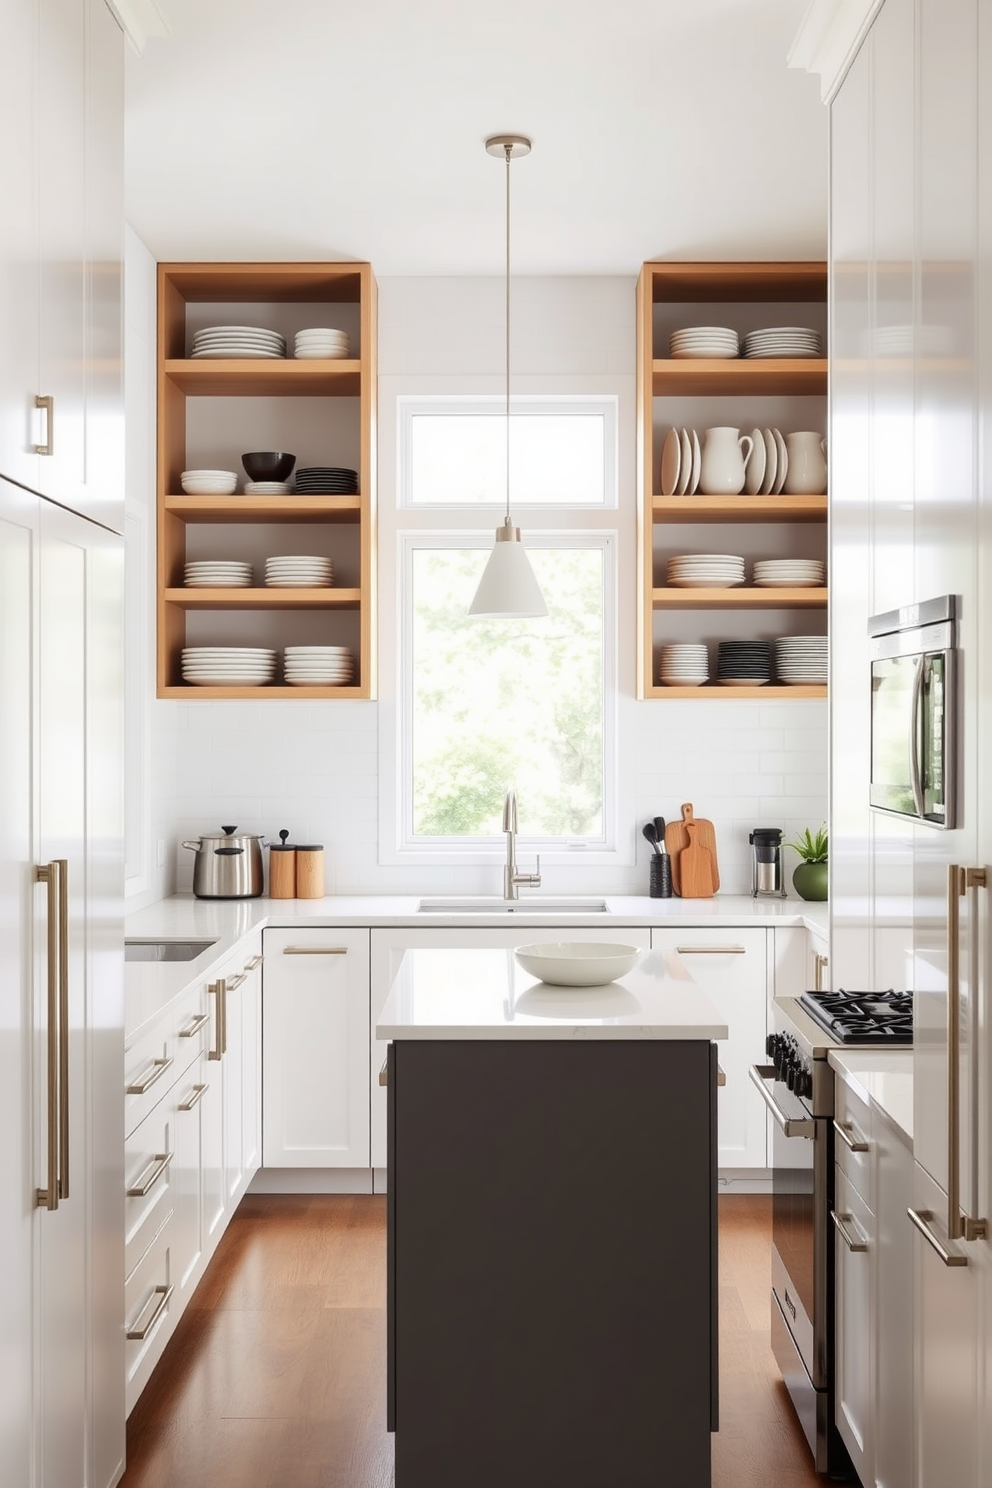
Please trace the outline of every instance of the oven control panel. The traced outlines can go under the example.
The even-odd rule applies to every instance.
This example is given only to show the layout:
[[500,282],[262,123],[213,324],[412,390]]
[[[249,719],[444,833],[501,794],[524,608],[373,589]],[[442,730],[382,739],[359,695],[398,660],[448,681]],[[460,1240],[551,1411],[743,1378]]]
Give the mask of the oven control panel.
[[790,1034],[772,1033],[766,1039],[766,1054],[773,1064],[777,1075],[797,1096],[809,1099],[813,1094],[813,1076],[811,1063],[803,1054],[795,1037]]

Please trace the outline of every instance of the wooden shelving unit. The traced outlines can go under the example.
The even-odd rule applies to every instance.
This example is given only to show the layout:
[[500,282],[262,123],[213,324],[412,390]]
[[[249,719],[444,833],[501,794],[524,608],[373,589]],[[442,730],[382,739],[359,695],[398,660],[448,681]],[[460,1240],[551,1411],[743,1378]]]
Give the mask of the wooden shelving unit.
[[[368,263],[165,264],[158,269],[158,392],[157,667],[159,696],[192,699],[245,698],[369,698],[375,696],[375,494],[376,284]],[[296,462],[353,465],[360,472],[358,495],[192,496],[181,493],[180,473],[192,464],[240,470],[240,454],[210,452],[201,419],[193,434],[190,399],[237,400],[218,405],[236,425],[239,400],[255,399],[241,449],[297,448],[279,440],[279,400],[308,400],[293,418],[317,452]],[[294,644],[348,644],[355,653],[356,679],[348,686],[190,686],[181,679],[181,651],[186,644],[241,644],[231,638],[232,625],[251,625],[246,644],[281,647],[289,623]],[[184,564],[191,554],[216,556],[218,541],[225,541],[224,556],[239,557],[251,547],[285,548],[289,532],[305,524],[335,562],[336,585],[328,588],[188,588],[183,585]],[[207,315],[208,323],[251,322],[282,330],[291,350],[294,331],[309,325],[349,322],[353,356],[348,360],[189,359],[190,330]],[[344,426],[351,458],[335,453]],[[327,415],[332,406],[344,413],[334,422]],[[229,541],[216,535],[229,528]],[[299,538],[288,551],[299,552]]]
[[[711,682],[700,687],[664,686],[657,681],[657,650],[665,639],[691,638],[683,629],[674,635],[666,626],[678,616],[699,617],[691,639],[707,638],[706,613],[738,611],[733,634],[770,637],[783,633],[782,612],[795,615],[797,633],[824,629],[828,589],[788,587],[683,588],[661,584],[665,548],[684,549],[683,531],[700,524],[762,530],[814,524],[826,531],[827,495],[664,496],[659,493],[660,440],[666,425],[687,423],[686,417],[666,414],[665,400],[699,400],[695,415],[699,426],[735,422],[745,432],[758,418],[759,400],[804,397],[823,401],[816,417],[825,426],[827,359],[676,359],[668,357],[667,331],[660,334],[655,319],[671,321],[670,329],[705,321],[744,330],[759,324],[776,324],[776,305],[815,306],[817,319],[822,321],[827,292],[826,263],[644,263],[638,284],[638,473],[640,493],[638,537],[638,696],[644,698],[797,698],[825,696],[825,685],[717,685],[715,646],[711,661]],[[741,415],[710,415],[708,400],[740,400]],[[717,533],[707,538],[707,549],[718,546]],[[738,530],[732,551],[743,551]],[[817,427],[811,421],[794,427]]]

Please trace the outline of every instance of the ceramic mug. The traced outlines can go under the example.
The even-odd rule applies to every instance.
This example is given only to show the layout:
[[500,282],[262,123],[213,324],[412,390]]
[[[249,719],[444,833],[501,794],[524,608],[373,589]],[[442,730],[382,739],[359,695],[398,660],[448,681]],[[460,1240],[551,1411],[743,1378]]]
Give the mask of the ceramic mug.
[[787,472],[783,489],[785,494],[806,495],[823,495],[827,486],[826,440],[816,431],[801,431],[787,434],[785,438],[788,459]]
[[753,443],[750,436],[741,436],[738,428],[726,427],[716,427],[705,430],[701,459],[699,490],[705,494],[723,495],[740,493],[744,487],[746,467],[752,453]]

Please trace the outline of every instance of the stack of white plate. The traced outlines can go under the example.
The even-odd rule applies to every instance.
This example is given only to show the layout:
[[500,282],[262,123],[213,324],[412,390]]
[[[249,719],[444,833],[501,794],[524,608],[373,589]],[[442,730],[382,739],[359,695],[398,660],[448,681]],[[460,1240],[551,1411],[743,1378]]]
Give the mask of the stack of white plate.
[[802,559],[755,560],[753,576],[755,585],[765,587],[820,587],[824,584],[825,570],[823,561]]
[[284,673],[286,682],[295,685],[338,685],[350,682],[354,674],[354,660],[349,648],[336,646],[286,646],[285,651]]
[[331,328],[308,328],[297,332],[295,338],[295,357],[299,359],[318,359],[322,358],[345,359],[350,355],[349,337],[345,331]]
[[672,643],[661,646],[659,679],[662,684],[672,686],[699,686],[708,681],[708,650],[706,644],[686,643]]
[[287,481],[246,481],[244,488],[244,493],[250,495],[276,495],[289,494],[292,490],[292,484]]
[[827,683],[828,653],[828,643],[826,635],[782,637],[776,640],[776,671],[781,681],[791,685]]
[[231,494],[235,492],[238,478],[236,472],[223,470],[193,469],[181,472],[181,483],[185,494]]
[[689,554],[671,558],[668,562],[668,584],[681,587],[731,587],[743,583],[745,578],[744,557],[722,554]]
[[754,428],[750,432],[753,448],[746,465],[745,478],[745,492],[750,495],[781,494],[788,470],[788,453],[784,437],[778,429],[764,429]]
[[330,558],[320,556],[296,555],[269,557],[265,564],[265,582],[266,586],[287,587],[328,587],[333,585],[333,564]]
[[819,358],[822,354],[822,343],[820,334],[815,329],[798,327],[771,327],[746,333],[743,342],[742,355],[747,358]]
[[186,682],[196,685],[232,685],[249,686],[260,685],[273,681],[276,668],[276,650],[262,648],[231,647],[186,647],[182,653],[182,676]]
[[279,333],[263,328],[234,325],[207,327],[194,333],[191,358],[284,358],[286,354],[286,338]]
[[253,580],[253,569],[251,563],[231,560],[198,560],[186,562],[184,570],[185,585],[191,587],[251,587]]
[[674,358],[707,358],[730,359],[739,356],[739,338],[737,332],[726,327],[699,326],[673,331],[670,337],[670,355]]
[[698,490],[701,465],[701,446],[695,429],[670,428],[663,444],[660,474],[661,480],[661,491],[663,495],[694,495]]

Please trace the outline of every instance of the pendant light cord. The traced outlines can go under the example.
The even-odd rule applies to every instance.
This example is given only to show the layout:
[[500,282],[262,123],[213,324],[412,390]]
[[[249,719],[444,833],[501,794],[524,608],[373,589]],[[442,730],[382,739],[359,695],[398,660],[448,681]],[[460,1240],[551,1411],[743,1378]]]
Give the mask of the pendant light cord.
[[512,156],[512,145],[506,144],[505,151],[506,174],[505,181],[505,413],[506,435],[506,497],[505,524],[508,528],[511,524],[510,505],[510,167]]

